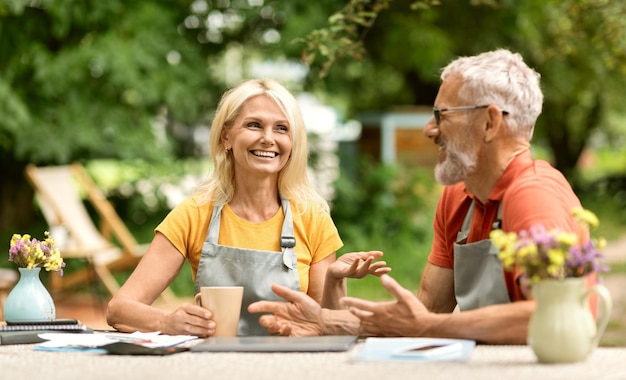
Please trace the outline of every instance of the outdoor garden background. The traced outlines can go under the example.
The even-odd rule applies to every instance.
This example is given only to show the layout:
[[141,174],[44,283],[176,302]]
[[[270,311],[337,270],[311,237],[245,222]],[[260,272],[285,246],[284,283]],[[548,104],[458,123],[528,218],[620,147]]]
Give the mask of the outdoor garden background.
[[[346,246],[338,253],[362,250],[382,250],[396,280],[416,291],[432,238],[431,221],[440,188],[433,180],[432,166],[404,160],[387,161],[362,141],[368,116],[432,106],[439,85],[439,69],[456,57],[504,47],[519,52],[541,75],[546,104],[535,131],[533,154],[549,161],[566,175],[586,206],[601,218],[602,235],[614,242],[626,234],[626,110],[622,103],[626,92],[626,3],[603,0],[463,0],[419,1],[397,0],[199,0],[109,1],[0,0],[0,241],[8,243],[12,232],[39,235],[47,228],[23,174],[26,164],[48,165],[81,162],[110,199],[139,242],[150,242],[154,227],[176,203],[181,201],[209,173],[207,136],[212,113],[224,90],[245,78],[267,76],[285,83],[302,100],[311,140],[311,175],[332,203],[332,215]],[[374,299],[388,297],[375,278],[349,282],[349,294]],[[194,288],[187,266],[172,286],[180,297],[190,297]],[[607,276],[626,275],[626,262],[617,262]],[[12,267],[5,256],[0,257],[0,267]],[[624,329],[624,324],[617,320],[610,329]],[[67,270],[84,263],[70,262]],[[75,291],[103,292],[92,288]]]

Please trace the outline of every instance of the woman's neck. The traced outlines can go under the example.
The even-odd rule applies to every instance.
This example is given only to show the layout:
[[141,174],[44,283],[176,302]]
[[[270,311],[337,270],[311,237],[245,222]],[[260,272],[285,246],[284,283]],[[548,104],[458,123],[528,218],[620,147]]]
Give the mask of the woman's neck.
[[245,220],[258,223],[266,221],[273,217],[278,211],[280,207],[280,201],[276,189],[255,189],[254,191],[236,190],[235,194],[229,204],[230,207],[236,215]]

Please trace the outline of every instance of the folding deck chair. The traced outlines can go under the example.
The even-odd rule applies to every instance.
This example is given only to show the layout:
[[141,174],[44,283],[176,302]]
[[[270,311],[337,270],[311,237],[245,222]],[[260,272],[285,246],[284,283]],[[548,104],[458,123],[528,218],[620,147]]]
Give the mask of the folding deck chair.
[[[113,207],[93,181],[82,165],[75,163],[71,165],[40,167],[31,164],[26,167],[25,175],[35,191],[38,204],[64,259],[77,258],[85,260],[88,264],[86,268],[66,272],[62,278],[53,274],[50,278],[51,292],[58,292],[83,284],[93,284],[94,274],[112,296],[121,288],[112,273],[134,269],[147,249],[147,245],[139,245]],[[96,227],[83,202],[81,190],[83,190],[98,215],[100,228]],[[175,301],[174,295],[168,287],[160,296],[166,302]]]

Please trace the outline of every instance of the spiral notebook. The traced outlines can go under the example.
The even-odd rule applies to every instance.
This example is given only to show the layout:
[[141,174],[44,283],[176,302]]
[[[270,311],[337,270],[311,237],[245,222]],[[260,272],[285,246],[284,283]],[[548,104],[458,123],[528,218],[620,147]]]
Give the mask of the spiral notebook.
[[53,330],[54,331],[65,331],[69,332],[76,331],[85,331],[89,329],[86,325],[82,324],[79,320],[73,319],[57,319],[50,321],[24,322],[14,322],[0,321],[0,332],[19,331]]

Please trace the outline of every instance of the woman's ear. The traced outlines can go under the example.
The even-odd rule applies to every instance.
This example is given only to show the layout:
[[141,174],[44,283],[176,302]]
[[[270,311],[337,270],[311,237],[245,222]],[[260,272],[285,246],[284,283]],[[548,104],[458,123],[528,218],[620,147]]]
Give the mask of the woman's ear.
[[230,148],[229,136],[228,131],[227,129],[222,129],[221,136],[221,141],[225,149],[225,150],[229,150]]

